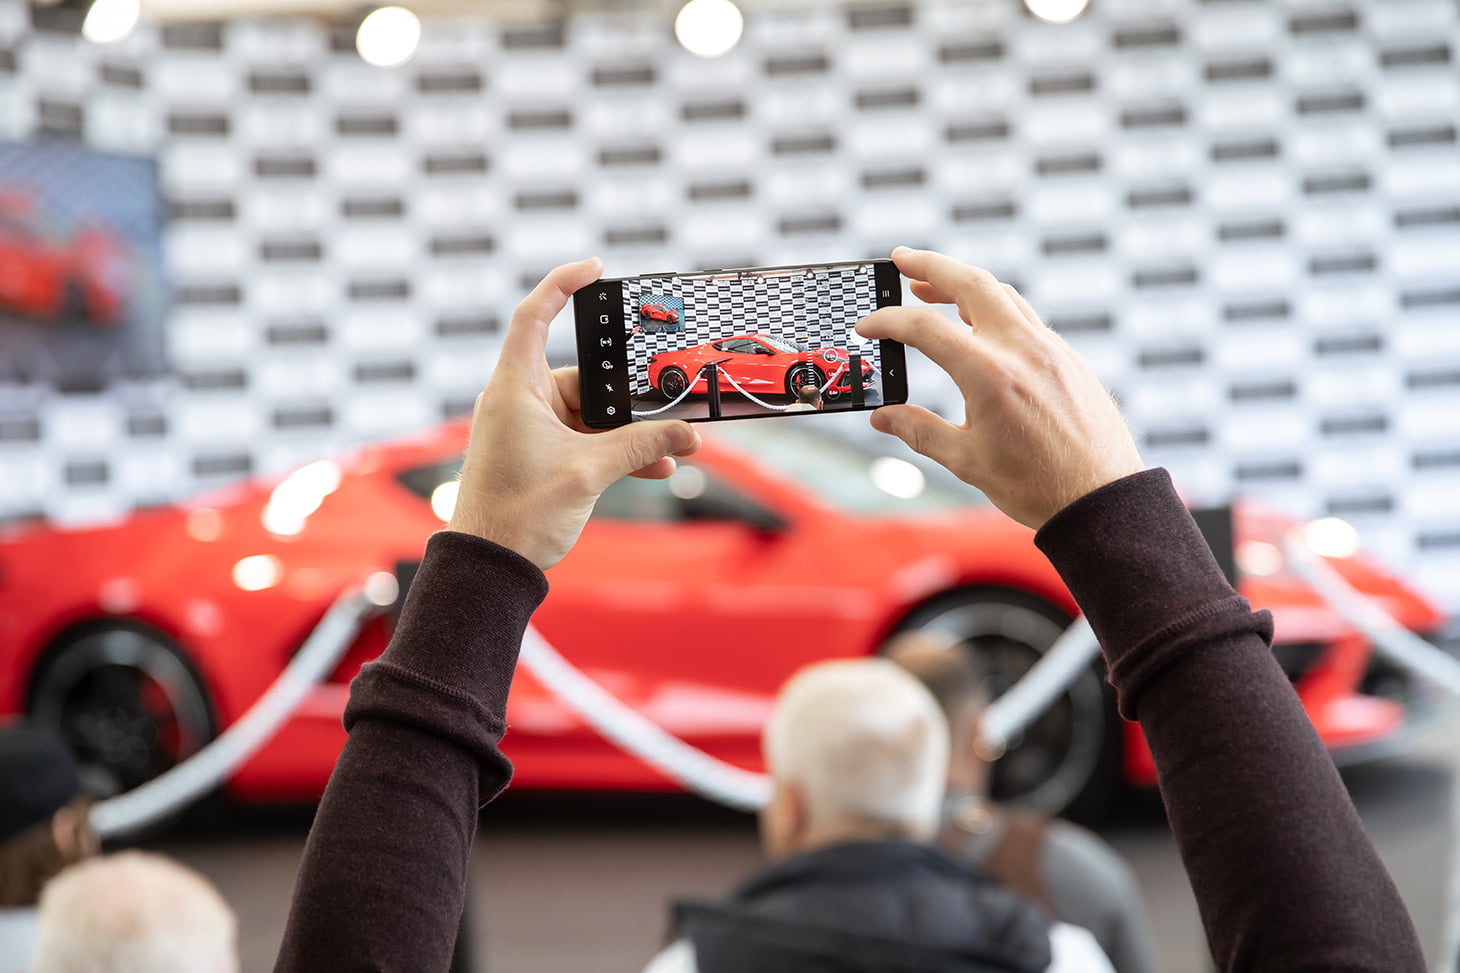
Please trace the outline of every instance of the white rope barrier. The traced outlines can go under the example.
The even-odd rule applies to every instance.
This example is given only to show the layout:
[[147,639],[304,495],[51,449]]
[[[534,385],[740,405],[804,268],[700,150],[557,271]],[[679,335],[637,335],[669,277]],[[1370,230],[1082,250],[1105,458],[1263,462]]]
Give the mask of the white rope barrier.
[[698,372],[696,379],[687,383],[686,388],[675,398],[663,406],[652,410],[644,411],[631,411],[632,415],[640,417],[648,417],[662,413],[677,405],[687,397],[691,392],[695,381],[698,381]]
[[1315,553],[1296,531],[1284,537],[1283,547],[1287,559],[1295,574],[1309,583],[1336,612],[1372,643],[1377,650],[1402,667],[1437,685],[1452,696],[1460,696],[1460,661],[1416,635],[1397,621],[1371,599],[1351,586],[1328,561]]
[[341,594],[318,624],[294,658],[249,710],[221,735],[187,759],[139,787],[93,806],[90,822],[101,837],[111,838],[137,831],[180,810],[220,784],[260,748],[293,713],[306,694],[332,670],[359,633],[364,616],[377,607],[357,589]]
[[518,661],[557,698],[611,742],[704,797],[733,808],[747,811],[757,809],[769,800],[773,789],[768,775],[748,771],[714,757],[672,735],[603,688],[557,652],[533,627],[527,629]]
[[978,726],[984,743],[1000,753],[1004,751],[1012,738],[1040,716],[1085,670],[1100,653],[1099,643],[1084,616],[1078,616],[1056,641],[1014,685],[985,709]]

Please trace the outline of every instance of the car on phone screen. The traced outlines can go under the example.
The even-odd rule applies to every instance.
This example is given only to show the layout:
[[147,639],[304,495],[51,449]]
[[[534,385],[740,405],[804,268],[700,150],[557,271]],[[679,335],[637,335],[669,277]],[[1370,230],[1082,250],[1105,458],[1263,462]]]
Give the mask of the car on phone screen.
[[[749,334],[720,339],[684,349],[651,355],[647,367],[649,385],[668,398],[676,398],[688,389],[693,392],[708,392],[708,373],[705,369],[712,362],[718,365],[717,384],[722,392],[742,391],[760,395],[795,395],[802,386],[812,385],[822,390],[827,399],[835,400],[851,392],[851,357],[847,351],[833,347],[807,348],[764,334]],[[861,358],[862,387],[870,387],[876,374],[870,359]]]
[[101,326],[113,325],[124,317],[134,272],[125,247],[105,228],[92,226],[69,236],[45,224],[27,197],[0,194],[0,312],[49,323],[78,322]]
[[677,311],[662,304],[646,304],[641,306],[640,311],[641,316],[654,320],[675,323],[679,322],[680,316]]
[[[668,481],[624,478],[603,494],[577,545],[549,574],[551,591],[532,621],[544,638],[607,690],[695,747],[749,769],[762,767],[759,734],[778,688],[797,668],[822,659],[874,655],[900,630],[931,627],[948,633],[981,659],[996,693],[1017,680],[1063,633],[1077,607],[1028,531],[989,506],[975,490],[892,455],[850,444],[796,421],[719,424],[703,433],[704,447]],[[273,478],[248,481],[179,506],[137,512],[121,524],[90,529],[12,528],[0,549],[0,719],[24,714],[57,728],[75,749],[94,787],[104,792],[133,787],[194,752],[247,711],[286,666],[337,596],[362,582],[389,589],[399,565],[419,561],[426,538],[449,518],[468,427],[457,421],[403,441],[368,447]],[[1283,563],[1280,539],[1294,521],[1241,506],[1234,519],[1241,591],[1275,616],[1277,657],[1322,739],[1338,759],[1372,757],[1400,745],[1422,714],[1423,697]],[[1088,813],[1111,801],[1125,785],[1153,786],[1155,770],[1138,725],[1120,721],[1098,667],[1092,667],[1014,741],[992,772],[995,795],[1043,809]],[[675,788],[665,775],[612,745],[524,671],[518,673],[510,698],[505,749],[516,765],[513,787],[643,791]],[[341,662],[272,738],[226,784],[231,795],[244,800],[309,800],[320,795],[345,739],[340,723],[350,680],[390,639],[394,615],[383,607],[365,623]],[[1432,604],[1354,549],[1332,549],[1333,524],[1324,524],[1332,566],[1411,629],[1428,634],[1444,621]]]

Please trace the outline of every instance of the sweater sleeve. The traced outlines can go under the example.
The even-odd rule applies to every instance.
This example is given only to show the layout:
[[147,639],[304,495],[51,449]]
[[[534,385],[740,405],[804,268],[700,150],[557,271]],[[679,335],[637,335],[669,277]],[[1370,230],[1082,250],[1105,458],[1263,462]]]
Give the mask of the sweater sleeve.
[[443,971],[448,968],[465,896],[467,873],[479,807],[500,793],[510,780],[512,766],[497,747],[505,731],[505,709],[520,643],[529,619],[546,594],[546,579],[533,564],[505,548],[466,534],[443,531],[431,537],[390,647],[354,679],[344,721],[349,737],[332,775],[307,841],[276,971],[356,970]]
[[1035,540],[1058,570],[1098,635],[1123,716],[1140,721],[1153,754],[1171,826],[1197,899],[1213,955],[1222,971],[1423,971],[1425,967],[1416,932],[1392,881],[1367,836],[1333,764],[1270,649],[1273,627],[1268,612],[1255,612],[1228,584],[1164,470],[1158,468],[1108,484],[1064,508],[1039,531]]

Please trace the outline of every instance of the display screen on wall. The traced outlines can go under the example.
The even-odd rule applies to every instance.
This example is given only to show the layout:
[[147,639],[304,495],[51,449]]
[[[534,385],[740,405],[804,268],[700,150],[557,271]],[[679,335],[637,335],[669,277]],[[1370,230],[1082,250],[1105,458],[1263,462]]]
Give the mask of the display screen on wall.
[[69,143],[40,141],[27,143],[0,142],[0,384],[93,388],[122,380],[153,377],[163,370],[163,317],[165,304],[161,260],[162,206],[154,160],[102,153]]

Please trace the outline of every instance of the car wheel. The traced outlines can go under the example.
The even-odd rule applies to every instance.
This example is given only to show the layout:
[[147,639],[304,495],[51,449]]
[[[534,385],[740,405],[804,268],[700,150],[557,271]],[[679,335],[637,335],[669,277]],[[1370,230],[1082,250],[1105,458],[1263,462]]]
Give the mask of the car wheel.
[[826,376],[817,366],[806,363],[800,363],[791,367],[786,374],[786,394],[795,397],[799,388],[808,384],[813,385],[819,389],[825,384]]
[[[1112,694],[1099,667],[1088,667],[1044,713],[1007,743],[1009,747],[991,769],[990,795],[997,801],[1021,805],[1041,812],[1091,820],[1105,812],[1121,790],[1121,729]],[[927,629],[952,635],[975,658],[986,679],[990,698],[997,698],[1019,680],[1065,631],[1071,619],[1043,600],[1007,589],[969,589],[938,597],[913,614],[899,629]]]
[[73,281],[65,285],[63,299],[59,319],[62,323],[82,325],[89,323],[89,313],[85,290],[81,285]]
[[659,378],[659,389],[667,398],[672,399],[676,398],[684,392],[688,385],[688,379],[686,373],[678,367],[670,366],[661,371]]
[[157,632],[137,626],[117,624],[82,631],[51,650],[30,683],[27,710],[32,720],[58,732],[75,754],[88,789],[104,798],[133,789],[192,755],[214,737],[217,728],[207,694],[197,673],[179,649]]

